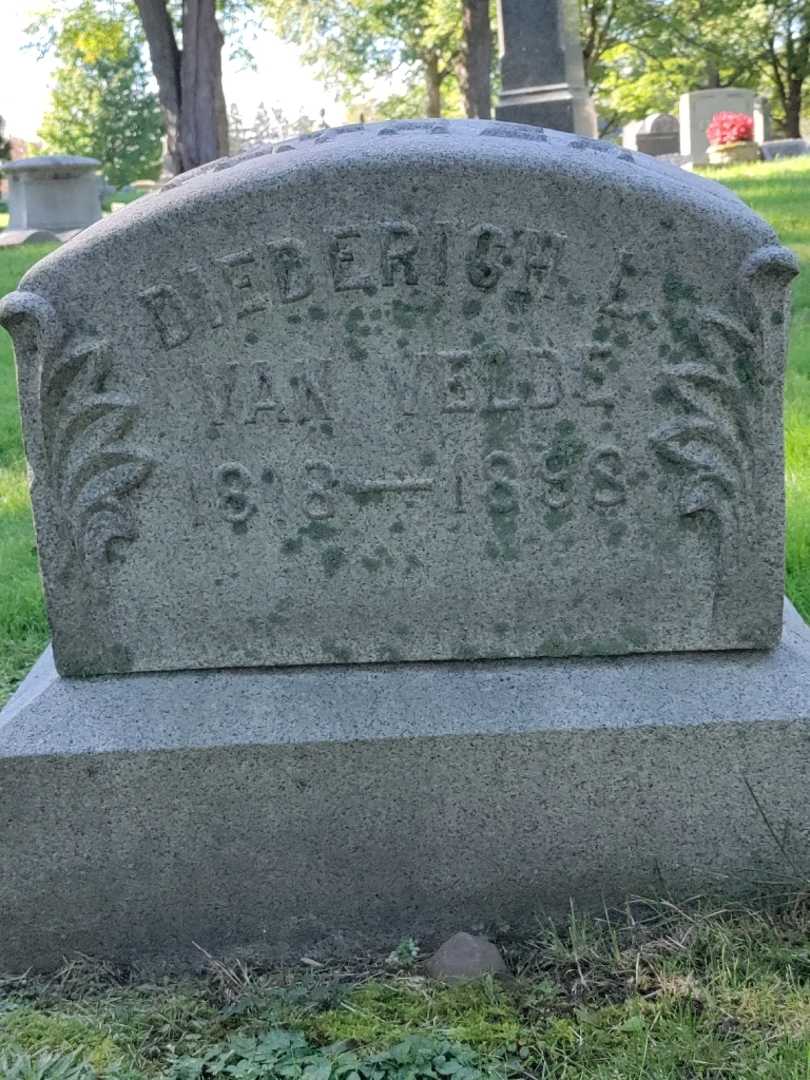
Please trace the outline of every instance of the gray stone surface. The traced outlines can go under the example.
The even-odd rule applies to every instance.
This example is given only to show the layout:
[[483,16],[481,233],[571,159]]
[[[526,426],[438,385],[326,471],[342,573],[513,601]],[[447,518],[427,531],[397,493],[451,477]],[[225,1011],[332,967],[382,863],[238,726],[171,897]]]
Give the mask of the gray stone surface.
[[770,140],[762,144],[762,156],[764,160],[775,160],[779,158],[802,156],[810,153],[810,144],[805,139],[797,138]]
[[428,960],[425,966],[426,971],[432,978],[448,982],[456,982],[476,979],[486,975],[507,975],[508,969],[498,947],[486,938],[464,932],[458,932],[442,944]]
[[98,177],[96,173],[101,163],[93,158],[70,156],[42,156],[0,163],[0,170],[7,176],[8,184],[9,230],[45,230],[55,234],[83,228],[98,221],[102,217]]
[[498,0],[498,23],[500,48],[501,86],[496,113],[497,120],[528,124],[594,137],[598,134],[596,113],[586,87],[578,27],[578,10],[575,0]]
[[81,230],[69,230],[59,233],[41,229],[5,229],[0,231],[0,247],[14,247],[26,244],[63,243],[75,236]]
[[33,473],[32,497],[57,665],[63,674],[318,663],[510,657],[769,647],[779,638],[783,574],[782,379],[792,254],[778,247],[773,231],[723,187],[645,157],[575,136],[495,123],[429,121],[327,131],[211,164],[94,226],[36,265],[0,310],[17,348],[26,449]]
[[725,111],[741,113],[754,117],[756,96],[752,90],[728,87],[689,92],[681,96],[679,108],[680,134],[680,151],[695,164],[708,164],[708,140],[706,136],[707,127],[716,113]]
[[[430,948],[458,928],[496,921],[530,929],[538,915],[566,916],[571,896],[579,908],[624,902],[628,895],[688,895],[716,888],[726,897],[743,894],[755,884],[810,873],[810,810],[806,793],[810,736],[810,632],[788,607],[783,641],[774,651],[596,659],[320,668],[315,670],[206,672],[62,680],[45,655],[0,716],[0,971],[55,966],[72,950],[124,960],[200,958],[192,941],[217,954],[242,950],[279,958],[364,946],[387,950],[411,935]],[[783,839],[783,855],[769,829]]]

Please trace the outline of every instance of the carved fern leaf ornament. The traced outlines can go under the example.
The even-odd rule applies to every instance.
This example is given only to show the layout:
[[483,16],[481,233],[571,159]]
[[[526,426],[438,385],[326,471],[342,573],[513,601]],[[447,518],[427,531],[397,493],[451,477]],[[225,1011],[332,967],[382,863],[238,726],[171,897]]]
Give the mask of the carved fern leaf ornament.
[[47,374],[41,387],[42,410],[45,421],[45,440],[51,475],[64,518],[69,523],[75,550],[85,563],[97,568],[110,560],[112,542],[119,539],[132,540],[137,534],[134,522],[122,498],[143,483],[153,469],[153,463],[138,447],[125,442],[138,414],[138,406],[127,394],[105,389],[111,365],[111,351],[106,341],[78,345],[62,356]]
[[657,429],[650,441],[660,458],[681,468],[685,474],[678,500],[678,514],[687,517],[702,514],[711,515],[716,523],[718,534],[718,578],[720,583],[738,568],[745,507],[749,499],[753,481],[753,464],[751,426],[747,401],[750,389],[737,373],[729,373],[725,358],[745,359],[745,363],[736,365],[743,371],[750,370],[756,351],[756,341],[750,331],[741,323],[712,310],[704,310],[700,316],[705,338],[710,346],[708,359],[684,361],[669,366],[662,375],[671,400],[677,403],[680,414]]

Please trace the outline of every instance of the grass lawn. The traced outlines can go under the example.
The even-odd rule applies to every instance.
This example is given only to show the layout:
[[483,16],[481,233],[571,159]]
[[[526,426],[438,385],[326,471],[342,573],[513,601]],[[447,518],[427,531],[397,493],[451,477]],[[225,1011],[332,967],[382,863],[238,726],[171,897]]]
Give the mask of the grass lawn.
[[[261,1080],[475,1080],[492,1077],[543,1080],[810,1080],[810,907],[806,882],[791,882],[789,900],[763,899],[753,911],[697,902],[682,909],[666,902],[639,904],[608,920],[573,920],[563,932],[539,924],[534,939],[517,943],[501,936],[515,979],[448,989],[422,978],[410,943],[402,943],[394,959],[365,959],[340,968],[303,961],[291,970],[267,972],[205,959],[206,974],[189,979],[148,981],[134,973],[109,970],[79,959],[48,979],[0,979],[0,1080],[210,1080],[221,1077]],[[787,592],[810,620],[810,271],[810,158],[796,160],[730,169],[717,173],[773,225],[806,266],[795,287],[786,412],[788,515]],[[21,446],[9,339],[0,334],[0,700],[23,674],[46,640]],[[0,294],[13,288],[22,272],[48,249],[24,248],[0,253]]]
[[[45,981],[29,977],[0,982],[0,1076],[7,1080],[212,1080],[217,1076],[256,1080],[512,1080],[808,1080],[810,1070],[810,908],[796,901],[767,913],[638,905],[614,923],[573,920],[563,933],[538,926],[536,937],[516,945],[501,941],[515,978],[449,988],[423,978],[417,965],[394,972],[381,960],[340,967],[302,962],[289,970],[268,972],[211,961],[204,975],[182,980],[149,982],[78,960]],[[408,958],[414,943],[406,942],[397,952]]]

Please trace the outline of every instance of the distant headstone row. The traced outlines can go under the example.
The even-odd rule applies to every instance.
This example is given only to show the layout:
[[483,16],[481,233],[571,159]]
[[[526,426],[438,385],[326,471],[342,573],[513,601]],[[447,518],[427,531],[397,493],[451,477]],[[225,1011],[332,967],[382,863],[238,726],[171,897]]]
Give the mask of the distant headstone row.
[[625,148],[656,156],[663,156],[679,164],[701,165],[709,163],[707,129],[714,115],[720,112],[738,112],[753,118],[753,140],[761,149],[762,157],[766,160],[810,153],[810,148],[804,139],[771,139],[772,126],[768,100],[747,89],[723,88],[690,92],[681,96],[679,118],[662,113],[654,113],[642,120],[629,123],[623,128],[622,143]]

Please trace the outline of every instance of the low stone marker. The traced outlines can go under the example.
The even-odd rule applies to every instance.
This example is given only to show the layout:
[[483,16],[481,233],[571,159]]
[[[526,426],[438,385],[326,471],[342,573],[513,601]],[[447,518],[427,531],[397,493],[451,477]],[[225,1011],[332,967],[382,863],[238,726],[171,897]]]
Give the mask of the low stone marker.
[[277,957],[322,945],[379,945],[501,919],[518,926],[536,914],[648,890],[661,878],[690,890],[750,866],[770,873],[778,854],[745,785],[748,770],[776,820],[808,821],[802,783],[810,646],[796,615],[781,643],[783,514],[782,385],[790,282],[797,266],[771,230],[725,188],[642,156],[581,137],[502,123],[420,121],[333,129],[212,163],[106,219],[34,267],[0,312],[15,341],[35,518],[55,656],[45,655],[0,716],[0,969],[51,964],[72,948],[127,959],[247,946]]
[[766,141],[762,145],[762,158],[767,161],[800,156],[810,155],[810,144],[807,140],[800,138],[787,138]]
[[652,156],[657,156],[678,154],[680,147],[679,124],[678,118],[661,112],[650,114],[642,120],[625,125],[623,129],[622,145],[626,148],[639,151]]
[[0,235],[0,246],[13,246],[24,243],[68,240],[80,230],[98,221],[102,217],[99,184],[96,173],[102,163],[94,158],[64,155],[35,157],[0,163],[0,170],[8,177],[9,226]]

